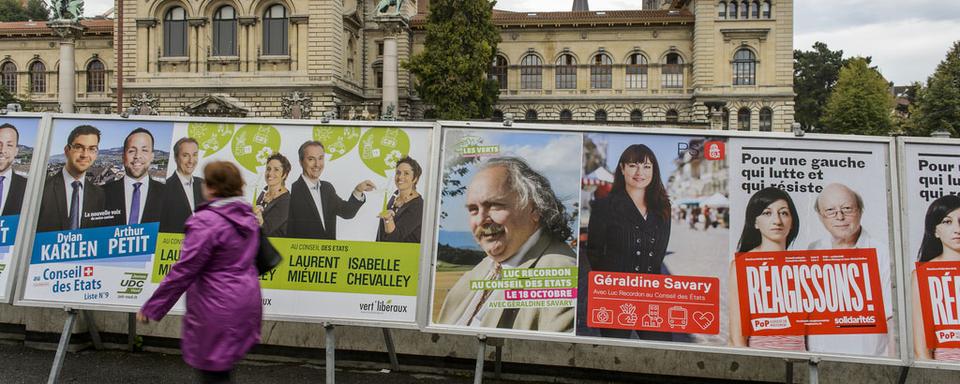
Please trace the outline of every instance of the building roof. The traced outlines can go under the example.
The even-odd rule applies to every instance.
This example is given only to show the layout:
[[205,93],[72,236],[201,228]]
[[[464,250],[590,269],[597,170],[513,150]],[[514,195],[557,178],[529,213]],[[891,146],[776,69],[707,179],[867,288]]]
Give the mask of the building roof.
[[[690,23],[695,22],[695,17],[688,9],[674,10],[625,10],[603,11],[570,11],[548,12],[516,12],[493,9],[492,21],[500,27],[546,26],[615,25]],[[426,23],[426,15],[418,14],[411,21],[411,25],[415,28],[423,28]]]
[[[0,22],[0,36],[9,37],[36,37],[55,36],[54,31],[48,27],[46,21],[23,21],[21,22]],[[92,35],[112,35],[114,27],[114,19],[86,19],[79,22],[88,29],[83,34]]]

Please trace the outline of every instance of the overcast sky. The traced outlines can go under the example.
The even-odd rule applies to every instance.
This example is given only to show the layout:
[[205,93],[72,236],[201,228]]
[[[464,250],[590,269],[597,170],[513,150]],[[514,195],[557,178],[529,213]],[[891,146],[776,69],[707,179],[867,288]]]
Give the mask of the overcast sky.
[[[905,85],[915,81],[925,81],[945,55],[954,40],[960,40],[960,0],[843,0],[795,0],[795,30],[794,49],[809,50],[815,41],[823,41],[833,50],[843,50],[846,56],[871,56],[885,77],[899,85]],[[498,9],[521,11],[563,11],[572,9],[572,0],[501,0],[496,4]],[[591,10],[639,9],[642,0],[588,0]],[[85,6],[87,16],[98,15],[113,6],[112,0],[87,0]]]

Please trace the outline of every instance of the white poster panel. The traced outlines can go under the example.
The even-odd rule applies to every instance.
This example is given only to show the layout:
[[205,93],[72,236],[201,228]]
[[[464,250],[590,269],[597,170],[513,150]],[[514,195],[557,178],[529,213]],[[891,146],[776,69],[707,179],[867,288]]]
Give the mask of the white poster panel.
[[33,156],[41,121],[40,116],[0,116],[0,302],[8,303],[12,297],[15,272],[17,268],[15,255],[17,237],[20,230],[20,219]]

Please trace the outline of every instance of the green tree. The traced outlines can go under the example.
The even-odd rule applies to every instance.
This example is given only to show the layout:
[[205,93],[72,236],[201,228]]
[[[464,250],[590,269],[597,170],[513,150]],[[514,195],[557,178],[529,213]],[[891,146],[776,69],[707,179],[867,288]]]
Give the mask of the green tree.
[[25,21],[28,19],[24,8],[21,4],[19,0],[0,0],[0,22]]
[[50,11],[46,4],[41,0],[28,0],[25,11],[26,16],[31,20],[38,21],[45,21],[49,19]]
[[912,129],[908,130],[907,134],[926,136],[935,131],[943,129],[949,132],[954,136],[960,135],[960,41],[956,41],[948,52],[945,59],[938,65],[934,73],[928,78],[926,86],[918,90],[916,97],[916,103],[911,109]]
[[894,104],[888,83],[876,69],[870,67],[867,58],[852,58],[841,70],[837,83],[828,99],[822,120],[824,127],[824,132],[833,133],[871,135],[889,135],[892,128],[891,114]]
[[421,98],[435,109],[437,118],[458,120],[474,118],[488,118],[491,114],[499,93],[495,82],[487,79],[487,73],[495,54],[500,38],[498,29],[492,22],[492,10],[495,2],[486,0],[436,0],[431,2],[426,28],[424,51],[412,57],[405,66],[417,79],[416,89]]
[[794,57],[795,120],[806,130],[822,126],[820,121],[828,98],[838,79],[839,73],[844,63],[842,50],[832,51],[823,42],[815,42],[812,51],[794,50]]
[[11,103],[22,103],[14,94],[7,90],[8,89],[0,84],[0,108],[6,108],[7,105]]

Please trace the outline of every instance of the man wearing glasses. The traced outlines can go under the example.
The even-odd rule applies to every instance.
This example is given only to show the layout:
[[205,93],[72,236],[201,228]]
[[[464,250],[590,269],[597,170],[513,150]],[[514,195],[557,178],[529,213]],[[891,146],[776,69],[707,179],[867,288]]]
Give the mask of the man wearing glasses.
[[[830,235],[809,244],[808,249],[838,249],[871,248],[876,250],[882,292],[889,333],[894,335],[896,331],[890,321],[893,315],[890,271],[891,265],[886,244],[880,244],[873,240],[861,226],[862,215],[864,208],[861,196],[843,184],[833,183],[826,186],[817,198],[814,207],[824,227]],[[892,356],[896,345],[890,341],[895,339],[887,334],[853,334],[849,335],[809,335],[807,341],[808,350],[812,352],[822,352],[880,356]]]
[[88,125],[79,125],[70,132],[64,151],[66,162],[61,172],[56,173],[45,181],[37,228],[38,232],[76,229],[108,225],[112,219],[105,210],[105,197],[102,189],[86,178],[86,173],[97,159],[101,132],[95,127]]

